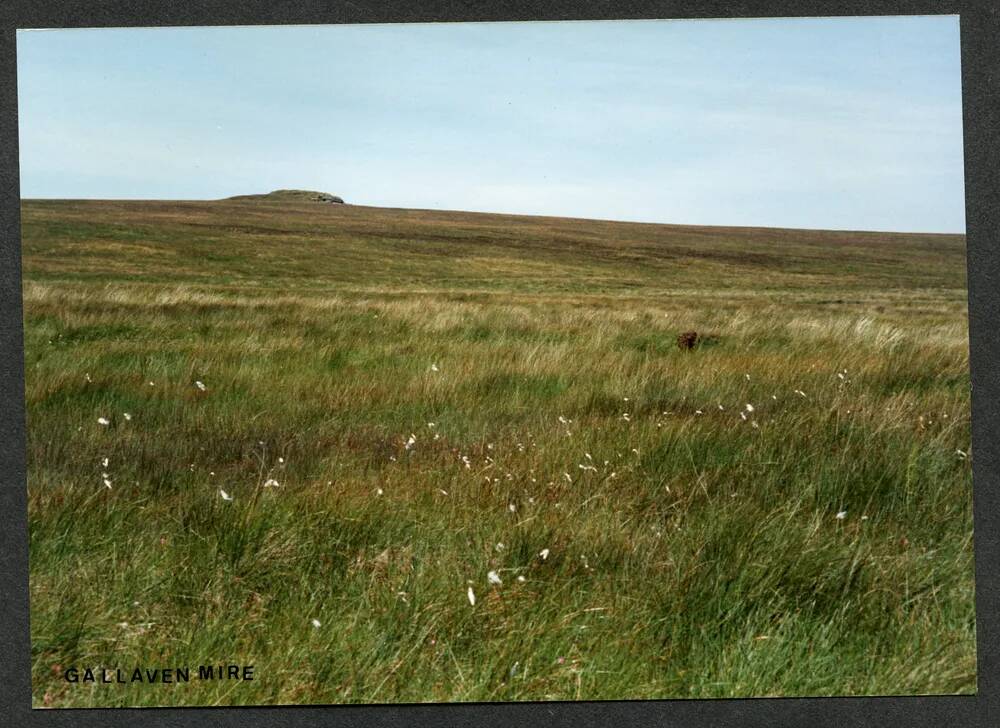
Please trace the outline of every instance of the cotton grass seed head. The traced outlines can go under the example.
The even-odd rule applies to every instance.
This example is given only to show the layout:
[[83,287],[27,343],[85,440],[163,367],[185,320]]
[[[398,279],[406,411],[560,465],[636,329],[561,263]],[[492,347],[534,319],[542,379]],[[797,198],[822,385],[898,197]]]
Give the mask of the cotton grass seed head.
[[487,578],[490,584],[498,585],[502,585],[502,581],[499,575],[495,570],[490,570],[487,575]]
[[220,489],[219,493],[222,499],[226,501],[231,501],[233,500],[233,496],[232,496],[225,491]]
[[470,605],[475,606],[476,601],[476,597],[474,591],[470,585],[467,590],[467,597]]
[[111,422],[106,418],[102,416],[97,419],[98,424],[102,425],[103,426],[108,426]]
[[195,381],[195,386],[201,391],[206,391],[206,386],[203,382],[199,381]]

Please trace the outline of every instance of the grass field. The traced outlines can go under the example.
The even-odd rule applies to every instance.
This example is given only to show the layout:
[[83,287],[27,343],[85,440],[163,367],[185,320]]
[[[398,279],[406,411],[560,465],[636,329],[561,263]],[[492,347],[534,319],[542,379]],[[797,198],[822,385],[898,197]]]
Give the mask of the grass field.
[[[965,238],[952,236],[693,227],[373,208],[263,199],[210,202],[25,201],[22,206],[34,706],[197,705],[967,693],[976,691]],[[223,663],[254,664],[254,680],[147,685],[68,684],[65,669],[197,666]],[[705,335],[704,345],[682,352],[674,341],[686,329]]]

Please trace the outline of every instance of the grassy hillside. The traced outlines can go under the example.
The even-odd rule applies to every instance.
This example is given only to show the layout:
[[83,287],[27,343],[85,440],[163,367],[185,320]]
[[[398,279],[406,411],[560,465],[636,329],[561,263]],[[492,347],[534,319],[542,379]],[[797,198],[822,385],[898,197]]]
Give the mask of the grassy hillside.
[[[201,202],[26,201],[22,204],[34,698],[36,706],[325,703],[973,692],[975,684],[969,405],[964,238],[954,236],[695,227],[375,208],[265,198]],[[255,681],[123,686],[69,685],[60,676],[67,667],[196,666],[230,661],[255,665]],[[691,352],[674,345],[687,329],[708,337]]]

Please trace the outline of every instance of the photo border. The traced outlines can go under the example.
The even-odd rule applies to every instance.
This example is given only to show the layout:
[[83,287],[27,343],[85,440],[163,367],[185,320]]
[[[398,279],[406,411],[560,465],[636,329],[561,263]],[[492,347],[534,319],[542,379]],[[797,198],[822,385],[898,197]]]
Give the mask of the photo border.
[[[1000,651],[1000,406],[1000,238],[1000,15],[986,2],[832,2],[777,0],[658,2],[639,0],[624,2],[545,0],[466,3],[429,0],[420,3],[351,1],[200,0],[197,7],[170,0],[102,0],[88,4],[55,0],[5,0],[0,10],[0,474],[0,713],[17,726],[117,726],[139,722],[153,727],[207,724],[218,726],[280,725],[285,726],[499,726],[545,724],[549,726],[605,726],[613,721],[639,725],[782,726],[1000,726],[1000,689],[997,662]],[[16,28],[335,24],[351,23],[796,17],[945,14],[960,16],[972,414],[978,695],[972,696],[694,699],[635,701],[537,702],[300,706],[62,709],[31,709],[31,650],[29,629],[27,512],[17,113]]]

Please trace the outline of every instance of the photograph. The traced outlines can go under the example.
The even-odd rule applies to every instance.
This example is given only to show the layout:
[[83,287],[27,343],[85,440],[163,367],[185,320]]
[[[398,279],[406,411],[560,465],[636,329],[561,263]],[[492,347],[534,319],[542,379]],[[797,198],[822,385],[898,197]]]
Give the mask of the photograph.
[[536,21],[18,29],[16,43],[32,708],[38,709],[584,701],[977,694],[968,277],[959,16],[867,17]]

